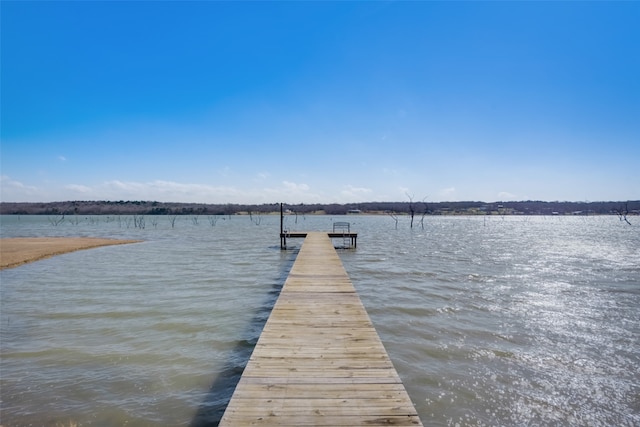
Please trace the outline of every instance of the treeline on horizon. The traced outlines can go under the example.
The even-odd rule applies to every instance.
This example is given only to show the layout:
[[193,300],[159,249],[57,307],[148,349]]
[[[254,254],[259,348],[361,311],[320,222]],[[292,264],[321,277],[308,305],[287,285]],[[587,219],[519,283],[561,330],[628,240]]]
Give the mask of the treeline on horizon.
[[[470,215],[598,215],[614,214],[635,215],[640,214],[640,200],[630,201],[583,202],[534,201],[498,202],[489,203],[473,201],[459,202],[417,202],[413,201],[403,202],[372,202],[337,204],[284,204],[283,208],[289,213],[302,214],[319,214],[338,215],[363,213],[361,214]],[[250,214],[271,214],[280,212],[280,203],[262,204],[216,204],[182,203],[147,201],[67,201],[65,202],[0,202],[0,214],[9,215],[223,215]]]

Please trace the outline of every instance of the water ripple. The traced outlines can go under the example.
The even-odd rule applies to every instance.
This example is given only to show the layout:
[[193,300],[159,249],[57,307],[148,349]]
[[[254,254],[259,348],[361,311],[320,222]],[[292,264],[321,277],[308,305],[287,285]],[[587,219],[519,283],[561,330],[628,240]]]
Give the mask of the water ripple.
[[[549,425],[640,426],[640,343],[640,229],[607,218],[429,217],[423,230],[411,230],[401,221],[397,230],[389,217],[347,217],[360,236],[357,250],[338,252],[426,426]],[[2,425],[88,425],[209,426],[217,423],[266,321],[295,256],[295,251],[280,251],[277,242],[278,217],[264,217],[259,227],[242,217],[227,218],[212,228],[204,219],[197,225],[182,217],[174,228],[160,218],[157,228],[129,229],[124,221],[101,219],[53,228],[44,217],[2,217],[2,236],[86,235],[145,240],[142,244],[102,248],[68,254],[1,272]],[[330,230],[331,217],[307,217],[289,227],[304,230]]]

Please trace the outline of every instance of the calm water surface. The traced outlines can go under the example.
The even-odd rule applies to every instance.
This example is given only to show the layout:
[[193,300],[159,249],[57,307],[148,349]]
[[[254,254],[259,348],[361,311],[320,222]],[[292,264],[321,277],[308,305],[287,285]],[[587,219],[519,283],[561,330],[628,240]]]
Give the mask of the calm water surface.
[[[292,230],[330,230],[332,221],[349,221],[359,234],[358,249],[338,251],[425,425],[436,426],[545,426],[549,425],[640,426],[640,227],[637,220],[630,226],[613,217],[432,217],[410,231],[407,218],[401,218],[396,229],[392,218],[381,216],[287,216],[286,227]],[[0,272],[1,322],[1,426],[167,426],[216,426],[296,256],[296,250],[279,251],[278,216],[219,218],[213,226],[208,217],[178,217],[174,228],[167,217],[145,217],[145,228],[135,228],[131,217],[83,217],[54,226],[46,216],[2,216],[1,236],[87,236],[142,239],[142,243],[75,252]]]

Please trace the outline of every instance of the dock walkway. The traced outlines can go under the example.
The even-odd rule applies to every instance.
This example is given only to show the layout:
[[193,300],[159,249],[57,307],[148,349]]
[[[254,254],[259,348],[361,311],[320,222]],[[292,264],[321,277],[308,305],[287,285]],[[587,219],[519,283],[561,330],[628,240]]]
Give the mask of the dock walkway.
[[327,233],[309,232],[306,238],[221,421],[220,426],[276,425],[281,426],[370,426],[381,425],[412,426],[421,425],[418,415],[369,318],[335,250]]

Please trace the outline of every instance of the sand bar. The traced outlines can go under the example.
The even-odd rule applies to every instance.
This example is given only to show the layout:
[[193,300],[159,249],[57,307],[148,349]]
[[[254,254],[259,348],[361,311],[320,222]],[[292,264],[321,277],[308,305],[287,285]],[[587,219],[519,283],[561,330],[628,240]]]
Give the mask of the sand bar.
[[101,238],[67,237],[47,237],[43,238],[4,238],[0,239],[0,269],[10,268],[49,257],[79,250],[111,245],[126,244],[140,242],[139,240],[122,240]]

